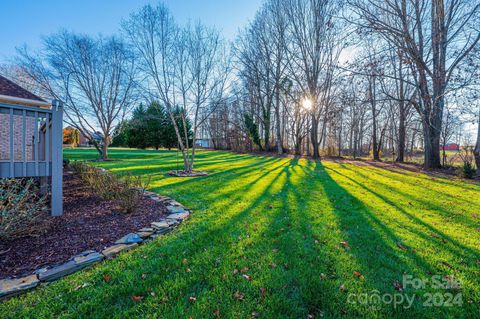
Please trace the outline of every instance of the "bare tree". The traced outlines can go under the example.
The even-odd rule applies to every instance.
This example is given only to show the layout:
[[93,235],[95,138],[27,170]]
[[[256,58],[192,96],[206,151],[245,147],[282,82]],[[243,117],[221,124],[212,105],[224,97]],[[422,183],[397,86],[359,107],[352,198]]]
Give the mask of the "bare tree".
[[[134,97],[135,67],[133,56],[125,43],[117,37],[100,37],[94,38],[65,31],[44,38],[42,53],[31,53],[26,48],[20,49],[17,64],[38,86],[42,90],[52,97],[64,101],[66,118],[65,122],[80,130],[93,144],[97,149],[102,159],[108,159],[108,150],[114,128],[122,121],[131,108]],[[101,131],[101,138],[96,132]]]
[[427,168],[440,167],[440,137],[445,95],[451,76],[460,63],[469,55],[480,39],[480,33],[471,27],[478,15],[480,8],[478,1],[458,0],[453,1],[435,0],[350,0],[351,5],[364,22],[358,22],[362,27],[378,34],[402,52],[406,61],[411,67],[418,93],[418,98],[414,102],[414,106],[422,119],[425,151],[424,164]]
[[[199,23],[187,27],[183,29],[179,28],[168,10],[162,3],[156,6],[147,5],[133,14],[123,24],[123,29],[133,47],[136,51],[142,73],[145,79],[145,88],[153,99],[160,100],[165,106],[170,116],[176,132],[179,147],[183,156],[185,173],[192,173],[195,154],[195,140],[198,129],[206,120],[211,112],[219,105],[224,97],[229,72],[225,47],[217,31],[207,28]],[[193,142],[190,146],[187,131],[187,118],[191,118],[194,132]],[[177,124],[174,110],[180,106],[182,116],[181,127]]]
[[[289,54],[288,58],[291,74],[306,98],[312,100],[312,108],[310,112],[311,121],[310,138],[313,149],[313,158],[320,158],[320,144],[326,128],[326,119],[332,96],[332,84],[340,52],[344,48],[340,37],[339,28],[334,24],[333,17],[340,8],[337,1],[319,0],[306,1],[298,0],[287,0],[284,5],[290,22],[289,33],[290,44],[288,48]],[[325,125],[320,127],[321,122]]]

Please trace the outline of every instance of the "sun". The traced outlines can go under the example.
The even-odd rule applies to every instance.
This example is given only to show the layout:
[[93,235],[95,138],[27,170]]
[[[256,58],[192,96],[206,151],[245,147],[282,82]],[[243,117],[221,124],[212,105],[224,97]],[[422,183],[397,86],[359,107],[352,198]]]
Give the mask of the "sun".
[[311,109],[313,105],[312,101],[308,98],[304,98],[302,102],[302,105],[304,109],[309,110]]

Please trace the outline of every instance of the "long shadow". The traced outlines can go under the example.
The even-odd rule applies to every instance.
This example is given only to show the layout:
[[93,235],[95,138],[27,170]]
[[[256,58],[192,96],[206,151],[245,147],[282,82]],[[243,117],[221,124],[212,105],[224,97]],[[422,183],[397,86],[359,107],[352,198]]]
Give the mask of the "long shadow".
[[[161,316],[174,313],[178,317],[189,317],[191,309],[208,311],[207,318],[213,312],[208,306],[219,307],[223,317],[248,317],[260,306],[281,317],[305,317],[312,313],[329,317],[363,317],[367,314],[379,317],[421,317],[424,309],[417,302],[412,309],[395,308],[383,305],[378,309],[347,302],[347,292],[362,293],[375,289],[383,293],[394,293],[393,281],[401,279],[404,273],[420,278],[433,268],[419,257],[395,249],[398,237],[376,217],[366,204],[339,185],[321,163],[271,158],[257,160],[252,163],[214,173],[204,178],[177,180],[172,184],[151,188],[163,194],[173,188],[179,200],[186,199],[195,211],[191,220],[185,222],[181,230],[81,275],[76,275],[54,284],[58,289],[44,292],[40,303],[50,303],[57,316],[75,315],[93,317],[118,317]],[[233,268],[240,268],[248,258],[246,254],[257,251],[255,263],[261,264],[269,258],[266,253],[274,249],[278,249],[270,258],[278,266],[270,274],[262,268],[263,282],[257,282],[255,276],[251,283],[238,275],[232,276]],[[218,296],[218,287],[226,288],[233,293],[240,289],[247,294],[245,302],[228,302],[233,296]],[[348,287],[346,292],[338,288],[346,278],[351,278],[354,270],[365,275],[365,281],[359,280],[357,286]],[[246,229],[252,223],[260,224],[261,232],[250,234]],[[131,301],[132,295],[146,295],[145,300],[137,303]],[[257,250],[241,245],[245,240],[261,247]],[[196,295],[200,302],[191,304],[185,296]],[[264,297],[258,291],[262,283],[269,289]],[[338,206],[339,200],[355,208],[349,210]],[[207,199],[214,204],[206,210],[201,199]],[[244,204],[233,210],[228,206],[240,201]],[[346,250],[339,243],[345,239],[351,248]],[[103,282],[104,275],[113,276],[110,283]],[[276,207],[270,214],[268,204]],[[208,308],[195,308],[199,303]],[[203,302],[202,296],[208,300],[207,306]]]
[[[383,186],[384,188],[393,192],[397,195],[400,195],[406,199],[412,200],[430,208],[431,209],[439,213],[445,217],[452,217],[452,212],[448,210],[443,206],[437,205],[433,202],[424,200],[419,197],[412,194],[408,193],[397,187],[395,187],[390,184],[383,182],[375,178],[375,183]],[[366,179],[372,179],[374,175],[379,175],[383,177],[392,178],[387,175],[380,174],[376,171],[370,171],[370,175],[367,175],[360,172],[360,170],[353,170],[342,163],[341,168],[347,170],[353,174],[360,176]],[[480,225],[472,225],[473,219],[468,218],[465,214],[456,214],[455,217],[458,222],[462,221],[463,225],[461,226],[466,226],[474,230]],[[476,204],[472,202],[467,200],[462,199],[462,201],[474,205]],[[348,179],[355,182],[358,186],[361,184],[351,178]],[[442,193],[442,196],[451,197],[451,196],[445,193]],[[347,176],[343,174],[344,177],[348,178]],[[417,187],[419,185],[411,185]]]
[[[480,253],[468,247],[467,247],[451,237],[415,216],[405,210],[405,209],[383,195],[382,195],[368,187],[356,181],[347,175],[343,174],[336,170],[330,168],[328,169],[343,177],[351,181],[380,199],[400,212],[416,223],[426,228],[431,232],[435,234],[439,237],[448,239],[451,244],[450,246],[443,245],[443,248],[449,250],[458,257],[462,258],[466,258],[470,260],[476,260],[480,257]],[[415,233],[418,236],[422,237],[427,240],[434,240],[421,232],[410,230],[410,231]],[[438,243],[441,244],[441,239],[438,239]]]
[[[369,172],[373,172],[374,174],[379,175],[385,178],[393,179],[393,176],[395,176],[395,180],[406,184],[415,187],[423,187],[426,189],[430,189],[422,185],[419,185],[417,181],[412,181],[412,179],[419,180],[423,180],[427,182],[432,182],[432,180],[421,176],[425,173],[418,173],[414,176],[409,174],[405,174],[397,171],[388,170],[388,169],[373,165],[374,169],[370,169]],[[473,192],[480,191],[476,184],[472,184],[471,187],[464,187],[456,181],[456,182],[449,181],[449,180],[441,182],[439,178],[435,178],[435,184],[447,186],[447,189],[453,189],[458,188],[469,191]],[[446,189],[441,187],[439,187],[434,189],[437,191],[442,191],[443,196],[452,198],[453,200],[457,200],[460,198],[450,195]],[[476,204],[465,198],[465,196],[462,196],[461,200],[468,203],[472,204]],[[342,168],[348,169],[345,164],[341,164]]]
[[[191,260],[202,259],[207,248],[216,250],[220,257],[228,252],[236,243],[229,235],[237,233],[242,228],[242,224],[258,207],[263,202],[267,201],[269,191],[282,172],[279,165],[278,172],[268,171],[270,181],[264,186],[260,192],[255,192],[247,206],[239,212],[230,213],[223,221],[216,221],[215,213],[204,216],[198,216],[195,228],[183,226],[184,231],[175,233],[161,241],[146,246],[130,255],[127,263],[122,263],[122,259],[113,261],[103,271],[112,270],[121,265],[120,269],[115,272],[116,284],[111,287],[116,293],[102,297],[103,303],[121,309],[122,303],[133,295],[137,293],[146,291],[152,287],[158,286],[162,287],[171,285],[177,281],[180,269],[176,269],[176,276],[170,276],[163,274],[152,274],[143,281],[132,287],[130,283],[132,274],[139,274],[144,271],[164,268],[166,264],[177,264],[181,266],[181,261],[184,256]],[[77,294],[71,294],[67,296],[74,299],[67,302],[78,308],[92,308],[90,315],[102,317],[106,315],[101,308],[93,308],[98,302],[98,298],[91,297],[99,292],[93,287],[87,287]],[[208,283],[187,283],[183,286],[185,296],[191,293],[201,295]],[[205,271],[209,272],[212,264],[215,263],[215,255],[211,254],[207,260],[203,260]],[[176,251],[183,251],[183,256],[169,256],[168,254],[174,247]],[[94,278],[102,277],[94,274],[102,270],[94,269],[89,275]],[[163,258],[154,258],[163,252],[168,255]],[[135,307],[139,311],[140,306],[132,305],[132,312]],[[183,183],[194,183],[194,179]],[[141,256],[149,256],[154,257],[145,259]],[[188,300],[184,309],[188,309]],[[247,188],[254,188],[251,183]],[[84,298],[86,293],[91,298]],[[195,245],[191,244],[194,237]],[[180,292],[178,287],[176,293]]]

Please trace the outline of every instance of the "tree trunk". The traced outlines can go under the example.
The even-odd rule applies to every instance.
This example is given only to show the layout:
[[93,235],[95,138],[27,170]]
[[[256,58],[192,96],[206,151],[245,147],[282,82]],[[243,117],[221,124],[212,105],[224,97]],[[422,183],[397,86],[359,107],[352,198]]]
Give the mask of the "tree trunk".
[[476,145],[474,151],[474,155],[476,164],[477,172],[476,170],[477,177],[480,177],[480,106],[479,109],[478,125],[477,134],[477,138]]
[[440,150],[440,133],[434,126],[427,123],[423,123],[424,147],[424,168],[429,169],[437,168],[441,167]]
[[404,87],[403,75],[402,66],[402,54],[399,54],[399,100],[400,98],[399,105],[399,117],[398,138],[397,153],[396,162],[403,163],[404,161],[406,142],[406,108],[404,98],[405,98]]
[[314,114],[312,113],[311,119],[312,121],[310,138],[313,149],[313,152],[312,157],[315,159],[320,159],[319,149],[318,136],[318,120],[316,119]]
[[102,160],[107,160],[108,158],[108,138],[104,138],[102,148]]
[[375,77],[373,77],[369,84],[369,90],[371,106],[372,114],[372,139],[373,155],[373,159],[374,161],[378,161],[380,160],[379,151],[379,145],[377,135],[377,115],[376,108],[375,93],[376,95],[375,88]]
[[443,0],[434,0],[432,3],[432,40],[433,74],[432,84],[433,88],[433,95],[431,99],[432,112],[428,116],[428,122],[423,124],[428,124],[428,127],[423,129],[427,134],[425,137],[425,168],[437,168],[441,167],[440,154],[440,138],[442,126],[442,121],[444,105],[445,84],[446,78],[446,43],[445,12]]
[[268,108],[268,110],[267,114],[264,114],[264,137],[265,149],[267,152],[270,151],[270,127],[271,121],[270,108]]
[[276,124],[276,138],[277,154],[282,156],[283,152],[282,142],[281,131],[280,108],[280,98],[278,86],[277,86],[275,96],[276,101],[275,99],[276,106],[275,104]]

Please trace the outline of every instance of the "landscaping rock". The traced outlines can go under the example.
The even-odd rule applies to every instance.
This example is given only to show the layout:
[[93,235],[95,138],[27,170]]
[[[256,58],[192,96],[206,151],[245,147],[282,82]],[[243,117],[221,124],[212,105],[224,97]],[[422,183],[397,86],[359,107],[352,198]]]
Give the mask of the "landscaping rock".
[[185,212],[185,208],[184,207],[176,206],[167,206],[167,211],[168,209],[169,213],[183,213]]
[[154,234],[154,231],[146,231],[140,232],[140,231],[136,233],[143,239],[145,239],[149,237],[153,234]]
[[37,277],[37,275],[31,275],[26,277],[13,279],[8,279],[0,280],[0,299],[7,297],[16,295],[25,291],[32,288],[36,287],[40,282]]
[[129,233],[115,242],[115,244],[127,244],[140,243],[143,241],[141,237],[138,234],[134,233]]
[[151,226],[155,229],[157,230],[167,228],[169,227],[169,223],[166,221],[158,221],[160,222],[155,222],[151,223]]
[[166,217],[168,219],[179,220],[183,220],[189,217],[189,213],[187,212],[183,212],[181,213],[177,213],[171,214]]
[[91,265],[101,260],[105,257],[100,253],[87,251],[79,255],[72,257],[71,260],[66,263],[50,268],[43,268],[37,271],[38,277],[40,281],[52,281],[65,276],[73,273],[81,269]]
[[154,232],[155,230],[153,228],[149,227],[143,227],[145,228],[141,228],[141,229],[137,231],[140,232]]
[[173,230],[175,228],[173,227],[167,227],[169,228],[165,228],[157,230],[155,234],[156,234],[156,237],[160,236],[158,235],[163,235]]
[[109,247],[103,250],[102,253],[107,259],[111,259],[112,258],[121,252],[128,251],[138,246],[137,242],[133,244],[129,244],[129,245],[124,244],[120,244]]

